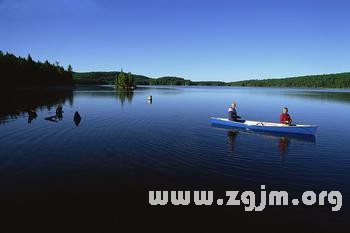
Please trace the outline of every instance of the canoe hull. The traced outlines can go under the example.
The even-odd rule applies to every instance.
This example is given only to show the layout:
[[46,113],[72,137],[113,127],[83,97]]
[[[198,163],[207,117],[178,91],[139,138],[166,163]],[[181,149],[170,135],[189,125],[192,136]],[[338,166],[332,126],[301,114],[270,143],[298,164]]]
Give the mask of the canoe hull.
[[212,124],[223,125],[229,127],[239,128],[241,129],[257,131],[270,132],[277,133],[298,134],[302,134],[315,135],[317,131],[318,126],[308,125],[295,125],[289,126],[277,123],[262,122],[252,121],[238,122],[230,121],[224,118],[215,118],[213,117],[209,119]]

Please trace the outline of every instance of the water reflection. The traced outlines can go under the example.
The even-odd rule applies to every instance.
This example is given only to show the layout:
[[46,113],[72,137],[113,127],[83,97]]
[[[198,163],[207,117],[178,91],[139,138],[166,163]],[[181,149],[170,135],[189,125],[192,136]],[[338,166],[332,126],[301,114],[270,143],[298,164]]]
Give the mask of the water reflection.
[[[70,105],[73,105],[73,89],[69,88],[48,88],[44,89],[36,88],[28,89],[24,89],[7,91],[2,90],[0,93],[0,124],[4,124],[9,120],[27,116],[28,118],[28,123],[31,124],[33,120],[38,118],[37,111],[45,109],[49,110],[53,107],[59,105],[63,105],[68,101]],[[64,117],[62,115],[58,114],[58,118]]]
[[233,131],[229,130],[228,132],[227,130],[227,136],[230,153],[231,152],[233,153],[235,151],[235,147],[236,139],[239,133],[238,129],[237,131]]
[[116,91],[115,94],[117,98],[123,106],[125,102],[128,101],[128,103],[131,103],[133,99],[134,95],[134,92],[132,91]]
[[74,115],[74,116],[73,120],[76,126],[78,127],[81,121],[81,117],[79,113],[79,112],[76,111]]
[[298,91],[294,92],[287,92],[283,94],[292,97],[296,97],[306,99],[310,99],[322,101],[337,102],[350,103],[350,92],[348,91]]
[[[73,106],[74,95],[73,90],[80,94],[76,96],[87,96],[91,95],[97,98],[100,97],[110,97],[115,96],[122,106],[126,103],[131,103],[134,97],[134,92],[130,91],[117,91],[109,86],[86,86],[81,87],[79,86],[76,90],[72,88],[29,88],[7,91],[0,91],[0,125],[4,124],[10,120],[14,120],[20,117],[26,117],[29,125],[38,118],[38,112],[49,111],[55,110],[55,114],[50,115],[42,119],[47,121],[56,123],[63,120],[64,114],[63,106],[67,104]],[[75,112],[73,119],[74,124],[78,127],[81,122],[81,116],[79,112]]]
[[282,160],[286,159],[285,158],[285,154],[288,152],[288,148],[290,144],[290,139],[287,137],[281,137],[279,140],[278,146],[280,154],[281,161]]
[[30,110],[26,113],[28,113],[28,124],[31,124],[32,121],[36,119],[38,115],[37,116],[36,110]]
[[63,119],[63,109],[62,105],[58,105],[56,109],[56,114],[53,116],[51,116],[44,119],[48,121],[55,122],[62,121]]
[[291,142],[303,142],[312,144],[316,144],[316,139],[314,135],[308,135],[286,134],[274,133],[256,132],[239,129],[234,129],[220,125],[213,124],[212,127],[216,129],[223,130],[227,130],[227,139],[229,147],[229,152],[231,153],[235,152],[237,138],[244,137],[259,137],[270,141],[271,142],[277,139],[276,146],[278,150],[281,160],[284,160],[287,153],[288,153]]

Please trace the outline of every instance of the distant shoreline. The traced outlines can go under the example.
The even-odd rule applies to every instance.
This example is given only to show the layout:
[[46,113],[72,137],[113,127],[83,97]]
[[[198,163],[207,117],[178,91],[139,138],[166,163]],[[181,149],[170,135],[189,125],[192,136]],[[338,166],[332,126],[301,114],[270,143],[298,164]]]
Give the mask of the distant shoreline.
[[[256,79],[232,82],[212,81],[193,81],[178,77],[171,77],[171,76],[156,78],[152,78],[145,76],[132,74],[136,85],[165,86],[218,86],[216,87],[224,86],[247,87],[264,87],[287,88],[350,88],[350,71],[345,73],[341,73],[317,75],[313,75],[294,77],[274,79],[262,79],[260,80]],[[120,73],[112,71],[113,72],[93,72],[79,73],[77,72],[73,73],[73,77],[76,84],[95,84],[99,85],[114,84],[116,76]]]
[[214,86],[259,87],[292,88],[350,88],[350,72],[329,74],[301,76],[296,77],[269,79],[255,79],[231,82],[215,81],[195,81],[173,76],[168,76],[157,78],[152,78],[142,75],[114,71],[108,72],[88,72],[82,73],[73,71],[71,64],[66,69],[57,62],[52,64],[47,61],[43,62],[33,60],[29,54],[26,58],[18,57],[9,53],[3,53],[0,49],[0,65],[1,71],[5,74],[11,74],[8,76],[3,76],[1,79],[3,87],[16,87],[31,86],[71,86],[83,84],[102,85],[109,84],[116,85],[120,88],[132,89],[134,86],[145,85],[162,86],[160,85],[181,86]]

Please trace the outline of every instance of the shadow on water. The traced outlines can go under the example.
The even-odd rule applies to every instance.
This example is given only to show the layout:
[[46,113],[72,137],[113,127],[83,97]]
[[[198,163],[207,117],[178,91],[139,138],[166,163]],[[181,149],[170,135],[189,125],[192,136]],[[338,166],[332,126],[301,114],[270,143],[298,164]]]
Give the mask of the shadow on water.
[[[21,89],[9,91],[0,91],[0,124],[5,124],[8,120],[15,119],[21,117],[28,116],[28,122],[29,124],[38,117],[37,111],[40,110],[46,109],[50,111],[53,108],[57,106],[61,106],[68,101],[70,105],[73,105],[73,88],[47,88],[43,89],[39,88],[28,88],[26,89]],[[59,119],[63,119],[63,111],[57,111],[57,108],[55,117]]]

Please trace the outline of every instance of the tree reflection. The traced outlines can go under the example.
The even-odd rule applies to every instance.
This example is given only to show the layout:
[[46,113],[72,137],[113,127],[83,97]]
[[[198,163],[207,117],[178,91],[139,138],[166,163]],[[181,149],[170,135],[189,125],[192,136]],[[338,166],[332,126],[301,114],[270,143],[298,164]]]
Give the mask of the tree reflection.
[[61,104],[59,104],[56,109],[56,114],[53,116],[51,116],[44,119],[48,121],[55,122],[62,121],[63,119],[63,108]]
[[127,101],[129,102],[127,103],[131,103],[133,99],[134,93],[133,91],[118,91],[120,90],[116,91],[116,98],[120,101],[123,106],[126,100]]
[[[27,116],[29,124],[37,118],[37,111],[45,109],[49,110],[57,106],[61,106],[67,101],[71,104],[73,104],[73,88],[27,88],[25,89],[20,89],[8,91],[2,90],[0,93],[0,124],[5,124],[8,120]],[[63,118],[63,113],[58,111],[56,114],[58,118]]]
[[28,124],[32,124],[30,123],[37,118],[37,114],[35,110],[30,110],[26,113],[28,113]]

